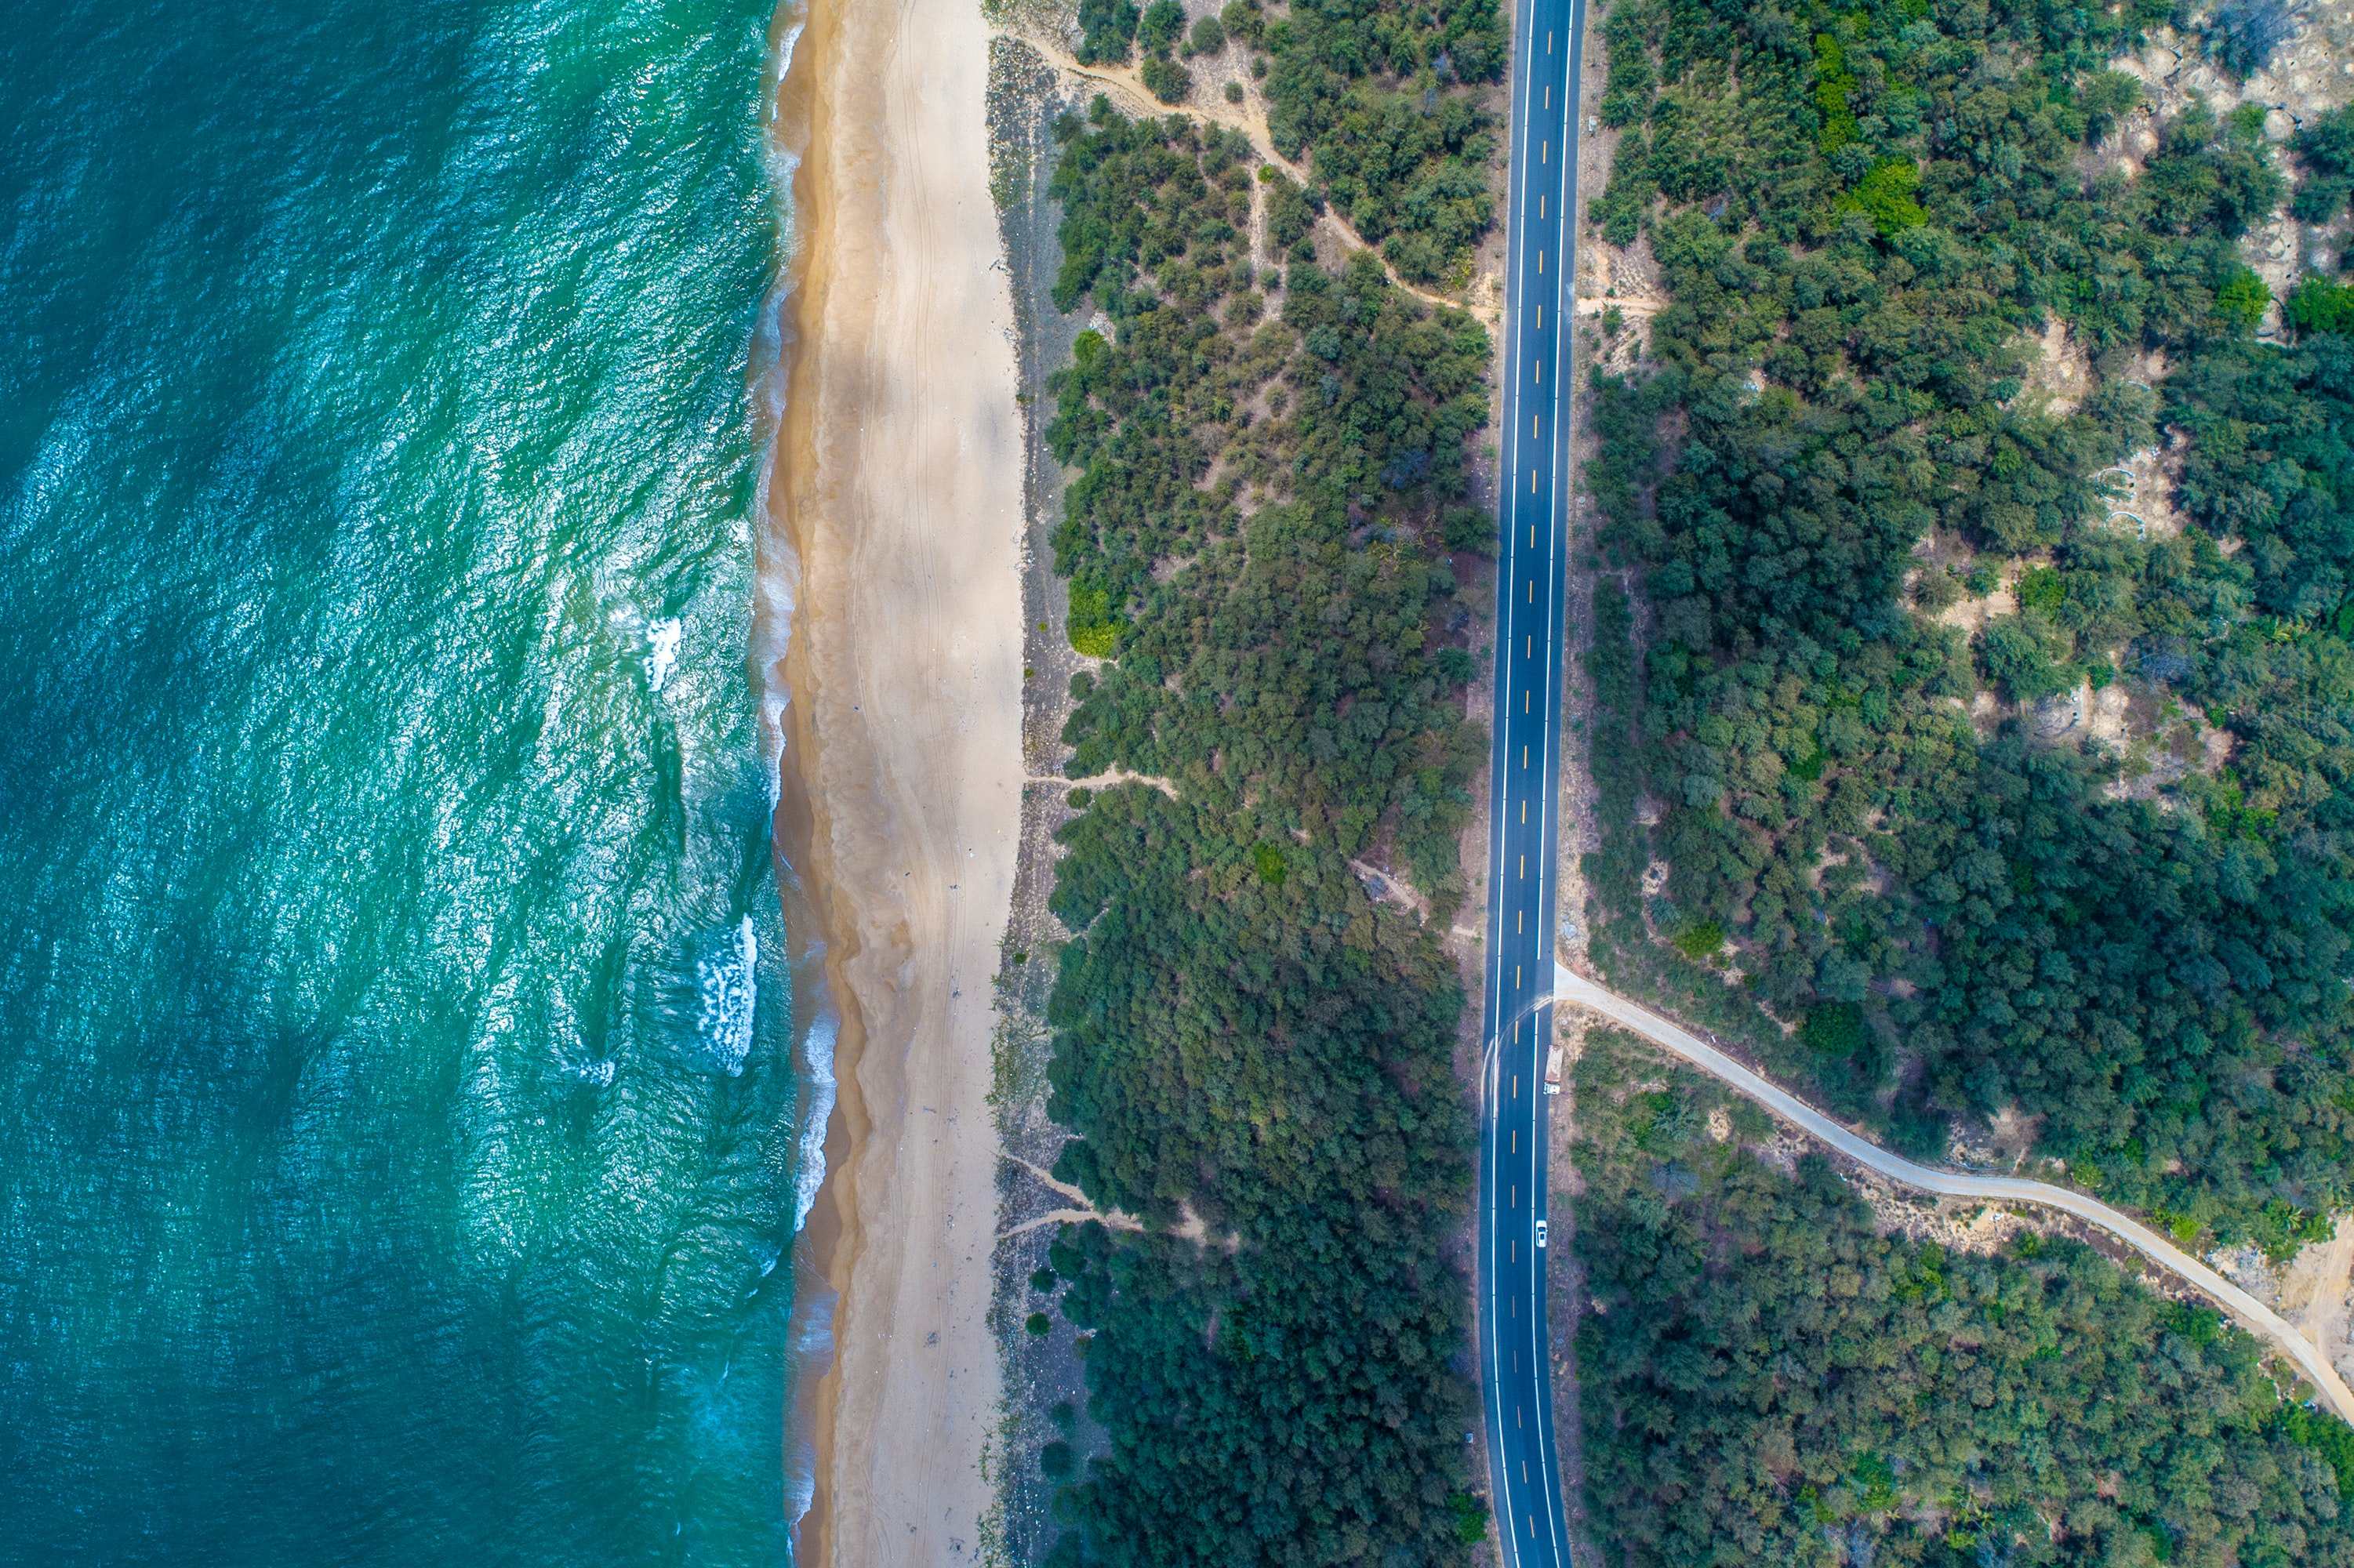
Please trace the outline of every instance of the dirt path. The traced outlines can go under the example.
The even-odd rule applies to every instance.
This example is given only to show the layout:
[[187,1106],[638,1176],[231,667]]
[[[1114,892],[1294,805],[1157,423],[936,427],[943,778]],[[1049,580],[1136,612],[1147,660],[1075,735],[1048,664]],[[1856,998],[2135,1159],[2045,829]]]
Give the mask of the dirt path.
[[1357,858],[1352,858],[1347,863],[1362,882],[1369,883],[1368,893],[1377,902],[1391,902],[1408,910],[1420,921],[1426,923],[1432,914],[1428,898],[1398,874]]
[[2304,1247],[2283,1273],[2278,1296],[2281,1310],[2333,1364],[2343,1363],[2347,1356],[2347,1298],[2354,1266],[2354,1215],[2341,1216],[2330,1239]]
[[2318,1389],[2321,1400],[2341,1418],[2354,1424],[2354,1394],[2325,1355],[2276,1311],[2152,1230],[2106,1204],[2065,1188],[2020,1178],[1963,1174],[1919,1164],[1892,1153],[1829,1118],[1670,1021],[1557,964],[1554,994],[1558,1001],[1582,1006],[1644,1036],[1760,1104],[1782,1120],[1894,1181],[1939,1194],[1995,1202],[2031,1203],[2060,1210],[2106,1232],[2215,1302],[2253,1332],[2273,1341]]
[[1115,767],[1103,772],[1082,778],[1069,778],[1059,775],[1031,774],[1027,779],[1028,784],[1057,786],[1066,790],[1079,789],[1102,789],[1131,783],[1143,785],[1158,789],[1172,800],[1179,798],[1174,782],[1163,777],[1138,773]]
[[1051,1224],[1100,1223],[1113,1229],[1141,1233],[1146,1228],[1139,1218],[1116,1210],[1098,1210],[1081,1190],[1056,1178],[1050,1171],[1010,1150],[1000,1150],[1000,1159],[1020,1170],[1073,1206],[1055,1209],[1028,1217],[998,1232],[999,1242]]
[[[1311,191],[1317,184],[1311,172],[1275,151],[1260,97],[1247,82],[1244,102],[1234,105],[1216,96],[1171,105],[1160,101],[1144,87],[1137,67],[1082,64],[1055,41],[1029,30],[1009,29],[1008,36],[1019,38],[1058,72],[1096,86],[1130,118],[1153,119],[1178,114],[1202,124],[1234,131],[1247,138],[1257,157]],[[1318,225],[1334,236],[1345,249],[1365,252],[1378,260],[1389,281],[1402,291],[1435,307],[1464,311],[1493,329],[1500,318],[1498,310],[1421,288],[1404,279],[1374,246],[1329,206],[1319,214]],[[1259,203],[1254,195],[1254,222]]]

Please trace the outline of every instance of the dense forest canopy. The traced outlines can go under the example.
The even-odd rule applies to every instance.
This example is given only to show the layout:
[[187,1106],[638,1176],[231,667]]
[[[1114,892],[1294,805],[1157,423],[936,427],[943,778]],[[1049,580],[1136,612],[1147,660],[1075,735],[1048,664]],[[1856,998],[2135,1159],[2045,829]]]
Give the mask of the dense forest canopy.
[[[2354,1082],[2347,1075],[2354,821],[2354,341],[2331,329],[2335,281],[2306,280],[2280,341],[2258,336],[2271,296],[2236,244],[2292,196],[2306,214],[2343,207],[2350,136],[2340,116],[2298,132],[2299,188],[2256,114],[2182,105],[2138,163],[2115,151],[2141,85],[2108,66],[2168,11],[2145,1],[2093,10],[2004,0],[1880,0],[1851,5],[1612,0],[1605,120],[1625,131],[1594,222],[1616,244],[1646,238],[1667,289],[1643,375],[1604,379],[1589,483],[1607,517],[1606,549],[1642,567],[1643,661],[1605,650],[1639,746],[1606,787],[1657,803],[1657,830],[1605,820],[1596,958],[1744,1029],[1778,1068],[1925,1152],[1943,1150],[1948,1118],[2015,1110],[2084,1184],[2156,1213],[2180,1235],[2291,1245],[2354,1197]],[[2115,464],[2165,452],[2178,529],[2119,509]],[[2041,391],[2037,335],[2056,323],[2085,359],[2087,390],[2069,400]],[[2138,745],[2055,737],[2116,685],[2143,726]],[[1636,887],[1654,853],[1670,873],[1656,899]]]
[[[1318,264],[1310,195],[1253,158],[1244,138],[1179,119],[1128,121],[1103,101],[1058,127],[1063,308],[1093,304],[1110,327],[1081,333],[1044,434],[1072,477],[1053,548],[1070,586],[1069,640],[1091,662],[1072,683],[1071,776],[1125,768],[1173,784],[1076,792],[1051,907],[1069,929],[1052,997],[1052,1114],[1073,1133],[1056,1168],[1098,1204],[1144,1217],[1146,1233],[1070,1227],[1050,1253],[1062,1312],[1084,1332],[1089,1414],[1104,1439],[1084,1460],[1056,1446],[1063,1565],[1455,1563],[1484,1531],[1461,1436],[1476,1417],[1465,1372],[1467,1280],[1443,1252],[1468,1203],[1471,1127],[1450,1059],[1463,1000],[1454,969],[1415,913],[1372,897],[1352,859],[1408,879],[1448,915],[1463,892],[1456,851],[1486,737],[1462,713],[1487,591],[1475,572],[1494,524],[1467,494],[1466,446],[1486,424],[1489,338],[1468,315],[1429,308],[1394,287],[1371,255]],[[1254,255],[1256,198],[1268,249]]]
[[[2016,1106],[2082,1179],[2184,1234],[2292,1242],[2348,1192],[2345,715],[2349,710],[2349,365],[2334,279],[2304,280],[2276,313],[2234,242],[2284,203],[2347,202],[2342,124],[2308,125],[2289,164],[2248,118],[2185,107],[2135,168],[2098,151],[2137,110],[2139,87],[2107,66],[2160,13],[1931,0],[1848,7],[1615,0],[1606,119],[1626,133],[1594,219],[1618,243],[1644,237],[1670,290],[1644,373],[1603,387],[1591,482],[1638,595],[1604,580],[1595,599],[1596,957],[1915,1148],[1940,1146],[1948,1118]],[[1486,737],[1461,715],[1481,644],[1492,524],[1466,475],[1488,412],[1489,339],[1469,317],[1413,300],[1317,221],[1332,210],[1411,281],[1454,280],[1490,223],[1504,33],[1493,4],[1235,3],[1218,14],[1083,0],[1087,58],[1129,60],[1172,102],[1204,53],[1245,50],[1298,185],[1230,132],[1094,108],[1059,126],[1060,308],[1100,313],[1055,382],[1046,442],[1071,476],[1053,550],[1069,588],[1072,777],[1129,769],[1170,782],[1076,793],[1057,871],[1052,1113],[1073,1133],[1057,1172],[1147,1228],[1070,1227],[1037,1282],[1084,1335],[1091,1452],[1053,1445],[1062,1565],[1455,1563],[1483,1531],[1464,1446],[1467,1281],[1447,1255],[1468,1198],[1470,1125],[1449,1061],[1463,998],[1437,941],[1464,893],[1456,854]],[[1589,1324],[1588,1457],[1616,1537],[1634,1556],[1976,1563],[2338,1560],[2336,1428],[2279,1405],[2243,1339],[2140,1293],[2081,1248],[1954,1258],[1880,1236],[1820,1170],[1790,1183],[1714,1143],[1686,1088],[1600,1155],[1578,1242],[1607,1312]],[[2037,705],[2126,687],[2186,740],[2159,765],[2045,736]],[[2179,438],[2179,533],[2113,522],[2113,465]],[[2040,392],[2032,334],[2056,321],[2088,357],[2088,390],[2066,402]],[[1432,919],[1368,892],[1373,866],[1427,895]],[[2009,608],[1964,629],[1943,616],[2001,587]],[[1981,692],[2014,716],[1975,725]]]
[[2205,1307],[2164,1302],[2086,1246],[2021,1232],[1990,1251],[1958,1251],[1880,1231],[1870,1210],[1818,1156],[1786,1175],[1749,1150],[1772,1130],[1761,1113],[1608,1030],[1587,1039],[1576,1070],[1577,1246],[1588,1297],[1576,1342],[1588,1499],[1607,1561],[1656,1568],[1756,1561],[1836,1568],[2026,1568],[2038,1564],[2211,1568],[2354,1564],[2354,1431],[2282,1399],[2250,1339]]

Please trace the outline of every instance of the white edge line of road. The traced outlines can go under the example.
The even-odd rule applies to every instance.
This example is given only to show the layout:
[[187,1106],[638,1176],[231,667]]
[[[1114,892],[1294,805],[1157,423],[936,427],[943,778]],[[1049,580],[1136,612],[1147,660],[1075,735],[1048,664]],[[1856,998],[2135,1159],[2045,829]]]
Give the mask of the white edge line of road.
[[1669,1020],[1556,963],[1554,995],[1627,1026],[1742,1092],[1788,1123],[1880,1173],[1904,1184],[1946,1195],[2037,1204],[2062,1211],[2106,1231],[2222,1306],[2243,1324],[2260,1331],[2296,1361],[2338,1415],[2354,1424],[2354,1393],[2323,1354],[2277,1313],[2202,1262],[2119,1211],[2070,1189],[2021,1178],[1969,1175],[1925,1166],[1882,1150]]
[[[1562,303],[1575,300],[1572,247],[1576,170],[1568,131],[1578,85],[1564,65],[1560,125],[1565,155],[1558,185],[1564,198],[1555,213],[1556,255],[1551,302],[1554,307],[1553,411],[1555,424],[1547,453],[1553,474],[1548,531],[1549,641],[1554,641],[1555,616],[1565,626],[1564,584],[1561,557],[1570,501],[1565,483],[1563,364],[1569,321]],[[1542,844],[1551,843],[1557,857],[1558,741],[1554,731],[1559,714],[1553,677],[1565,653],[1557,643],[1547,662],[1544,688],[1547,703],[1543,726],[1545,768],[1541,779]],[[1535,1294],[1543,1286],[1548,1260],[1535,1257],[1532,1266],[1532,1290],[1529,1351],[1541,1393],[1537,1448],[1541,1473],[1549,1478],[1557,1477],[1551,1430],[1550,1371],[1538,1353],[1542,1314],[1535,1310]],[[1554,1542],[1556,1563],[1567,1552],[1565,1510],[1557,1484],[1545,1486],[1549,1531]],[[1581,0],[1570,0],[1564,29],[1568,60],[1576,60]],[[1535,1178],[1538,1150],[1532,1148],[1532,1201],[1540,1213],[1548,1212],[1547,1196]],[[1537,903],[1540,916],[1549,927],[1553,912],[1542,896]],[[1551,1023],[1550,1002],[1532,1014]],[[1548,927],[1539,937],[1549,950],[1555,934]],[[1540,874],[1553,882],[1557,868],[1546,865]],[[1547,1030],[1541,1024],[1535,1032],[1542,1051]]]
[[[1500,934],[1505,884],[1501,865],[1506,840],[1511,773],[1505,739],[1512,677],[1509,649],[1513,621],[1512,588],[1515,584],[1513,533],[1520,469],[1516,429],[1507,428],[1505,447],[1507,476],[1498,516],[1504,545],[1498,592],[1505,611],[1499,646],[1499,712],[1491,715],[1495,736],[1493,755],[1501,775],[1493,789],[1491,931]],[[1487,1386],[1497,1393],[1490,1401],[1490,1470],[1501,1493],[1496,1509],[1508,1563],[1517,1564],[1518,1553],[1511,1523],[1515,1516],[1509,1467],[1504,1463],[1500,1345],[1494,1226],[1487,1227],[1489,1356]],[[1522,136],[1516,146],[1521,176],[1509,215],[1507,241],[1512,274],[1507,302],[1519,299],[1524,270],[1514,231],[1525,236],[1525,196],[1528,179],[1524,141],[1532,110],[1523,90]],[[1500,380],[1500,397],[1513,405],[1507,420],[1517,426],[1517,398],[1512,396],[1521,348],[1521,318],[1513,312],[1510,365]],[[1500,985],[1501,943],[1490,940],[1489,996],[1494,1006],[1497,1036],[1502,1033]],[[1500,1107],[1502,1067],[1500,1044],[1495,1075],[1490,1091],[1490,1131]],[[1527,49],[1535,12],[1534,0],[1522,0],[1521,45]],[[1500,1173],[1495,1141],[1489,1137],[1489,1192],[1492,1195]]]

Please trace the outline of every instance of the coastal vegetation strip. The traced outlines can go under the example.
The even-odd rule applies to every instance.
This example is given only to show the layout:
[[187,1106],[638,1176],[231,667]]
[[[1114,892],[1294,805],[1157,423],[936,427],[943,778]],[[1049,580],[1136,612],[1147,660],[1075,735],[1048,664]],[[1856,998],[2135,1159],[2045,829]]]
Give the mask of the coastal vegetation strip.
[[1172,104],[1159,104],[1137,71],[1121,66],[1086,63],[1034,32],[1025,31],[1018,35],[1046,61],[1104,96],[1126,115],[1144,118],[1174,113],[1207,127],[1237,131],[1248,140],[1254,156],[1288,183],[1280,193],[1286,204],[1305,209],[1309,224],[1352,249],[1370,252],[1380,260],[1392,284],[1430,304],[1467,309],[1492,324],[1498,314],[1494,308],[1425,288],[1400,273],[1394,262],[1358,231],[1356,227],[1319,192],[1314,174],[1276,149],[1264,105],[1257,93],[1243,94],[1235,101],[1183,100]]
[[[1259,0],[1229,0],[1219,12],[1192,15],[1175,0],[1083,0],[1076,10],[1077,44],[1066,53],[1037,26],[1023,32],[1051,58],[1066,58],[1075,70],[1250,134],[1270,163],[1310,189],[1320,211],[1328,204],[1352,243],[1373,245],[1405,287],[1443,285],[1459,291],[1470,280],[1472,249],[1493,225],[1498,206],[1493,172],[1503,141],[1493,88],[1503,80],[1508,34],[1494,0],[1446,0],[1435,5],[1266,5]],[[1245,60],[1216,95],[1196,99],[1194,72]]]
[[[1488,421],[1490,338],[1475,317],[1401,279],[1460,281],[1491,206],[1449,239],[1440,216],[1352,196],[1325,143],[1299,133],[1269,159],[1246,128],[1207,115],[1126,116],[1108,92],[1059,125],[1051,196],[1063,209],[1055,306],[1089,315],[1041,414],[1043,440],[1069,479],[1050,549],[1068,586],[1069,779],[1153,785],[1072,791],[1050,907],[1070,938],[1054,957],[1051,1111],[1071,1135],[1051,1174],[1145,1229],[1068,1226],[1031,1287],[1078,1332],[1087,1397],[1037,1462],[1057,1487],[1058,1563],[1458,1563],[1485,1531],[1461,1436],[1471,1426],[1463,1270],[1447,1254],[1467,1206],[1470,1125],[1451,1064],[1463,996],[1439,940],[1464,893],[1457,853],[1486,737],[1463,714],[1480,639],[1493,522],[1473,491],[1471,446]],[[1357,18],[1295,9],[1219,57],[1264,59],[1269,99],[1322,80],[1359,108],[1483,115],[1486,97],[1444,58],[1464,21],[1382,5]],[[1497,143],[1461,141],[1417,157],[1489,189]],[[1024,1338],[1060,1334],[1043,1312],[1021,1320]],[[1137,15],[1139,47],[1163,36]]]

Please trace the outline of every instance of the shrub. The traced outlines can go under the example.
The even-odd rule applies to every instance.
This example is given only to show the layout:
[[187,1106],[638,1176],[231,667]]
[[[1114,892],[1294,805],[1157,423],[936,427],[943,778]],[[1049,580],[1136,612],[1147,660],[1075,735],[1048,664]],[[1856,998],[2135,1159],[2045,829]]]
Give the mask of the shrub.
[[2049,613],[2056,612],[2065,600],[2065,587],[2058,571],[2047,567],[2038,567],[2026,569],[2019,579],[2015,591],[2018,605],[2023,609],[2032,609]]
[[2333,283],[2314,275],[2304,278],[2284,303],[2284,319],[2300,333],[2329,332],[2354,335],[2354,285]]
[[1140,77],[1146,88],[1163,103],[1175,104],[1182,101],[1189,96],[1192,81],[1190,74],[1183,67],[1162,56],[1154,55],[1145,58],[1140,69]]
[[2289,1404],[2283,1405],[2275,1420],[2285,1436],[2317,1453],[2332,1470],[2341,1503],[2354,1504],[2354,1429],[2327,1414],[2300,1404]]
[[1084,35],[1076,55],[1082,64],[1125,64],[1129,59],[1140,23],[1140,8],[1130,0],[1080,0],[1077,20]]
[[1850,1002],[1829,1002],[1817,1005],[1808,1012],[1800,1033],[1805,1044],[1821,1056],[1836,1060],[1852,1057],[1862,1049],[1866,1039],[1864,1021],[1859,1005]]
[[1042,1311],[1034,1311],[1025,1318],[1024,1328],[1032,1336],[1044,1337],[1051,1331],[1052,1322],[1048,1315]]
[[1725,929],[1720,921],[1712,918],[1693,921],[1687,924],[1674,938],[1674,945],[1688,957],[1695,960],[1703,961],[1713,959],[1723,948],[1726,938]]
[[2215,295],[2217,314],[2233,325],[2252,329],[2259,323],[2271,299],[2269,287],[2251,268],[2237,264]]
[[1838,202],[1840,210],[1859,210],[1868,216],[1882,238],[1892,238],[1905,229],[1924,225],[1928,217],[1914,196],[1920,184],[1920,168],[1908,157],[1885,159],[1872,166],[1853,191]]
[[1154,0],[1142,12],[1138,35],[1139,44],[1148,56],[1165,56],[1175,44],[1183,28],[1185,13],[1176,0]]
[[1856,141],[1861,128],[1849,99],[1858,83],[1848,68],[1842,45],[1829,34],[1819,34],[1815,38],[1816,73],[1815,101],[1820,122],[1818,137],[1819,148],[1826,154],[1834,153]]
[[1108,659],[1116,656],[1124,624],[1112,613],[1108,591],[1100,588],[1073,583],[1069,597],[1070,609],[1066,635],[1074,650],[1090,658]]

